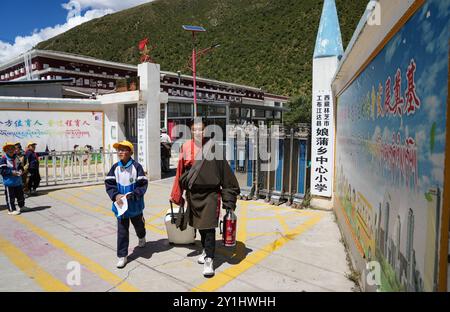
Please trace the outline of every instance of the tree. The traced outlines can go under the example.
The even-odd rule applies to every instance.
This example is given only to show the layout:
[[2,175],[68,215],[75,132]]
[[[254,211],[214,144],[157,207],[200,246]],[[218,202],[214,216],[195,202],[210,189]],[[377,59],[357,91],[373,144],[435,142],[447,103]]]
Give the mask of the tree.
[[295,97],[290,101],[288,103],[289,112],[286,112],[284,122],[289,127],[294,127],[300,123],[306,123],[310,124],[312,116],[312,110],[311,99],[303,94],[299,96]]

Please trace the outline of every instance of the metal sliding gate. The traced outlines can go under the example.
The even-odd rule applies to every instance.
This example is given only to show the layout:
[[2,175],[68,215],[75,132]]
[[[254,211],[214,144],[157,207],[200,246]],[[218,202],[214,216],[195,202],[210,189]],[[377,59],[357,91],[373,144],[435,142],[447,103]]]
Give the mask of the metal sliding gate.
[[240,185],[242,199],[264,199],[272,204],[286,203],[290,205],[299,205],[302,201],[309,189],[310,133],[309,127],[305,125],[298,128],[285,131],[283,128],[260,129],[241,129],[237,127],[229,131],[227,139],[228,153],[227,157]]

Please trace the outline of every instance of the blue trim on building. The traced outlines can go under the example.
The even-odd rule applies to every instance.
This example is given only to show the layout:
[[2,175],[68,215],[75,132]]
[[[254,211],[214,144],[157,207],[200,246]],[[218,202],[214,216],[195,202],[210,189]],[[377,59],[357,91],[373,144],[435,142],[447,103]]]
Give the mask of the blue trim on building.
[[298,160],[299,158],[298,167],[298,178],[297,189],[297,193],[300,194],[304,195],[306,190],[305,189],[307,162],[307,141],[305,140],[300,140],[299,143],[299,155]]

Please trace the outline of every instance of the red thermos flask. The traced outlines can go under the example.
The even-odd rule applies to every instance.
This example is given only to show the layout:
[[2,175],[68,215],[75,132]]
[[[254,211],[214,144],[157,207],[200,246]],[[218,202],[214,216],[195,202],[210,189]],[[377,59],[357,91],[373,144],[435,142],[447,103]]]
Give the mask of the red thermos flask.
[[236,215],[231,209],[227,209],[227,213],[226,214],[221,222],[222,223],[221,230],[223,236],[223,240],[224,246],[228,247],[232,247],[236,245],[237,216]]

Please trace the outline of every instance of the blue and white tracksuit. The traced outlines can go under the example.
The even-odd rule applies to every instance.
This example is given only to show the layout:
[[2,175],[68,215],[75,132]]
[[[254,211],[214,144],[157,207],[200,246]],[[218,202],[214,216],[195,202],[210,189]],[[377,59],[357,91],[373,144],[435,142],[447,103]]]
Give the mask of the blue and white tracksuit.
[[9,157],[8,155],[4,155],[4,156],[0,158],[0,172],[3,178],[3,183],[5,187],[5,192],[6,202],[10,213],[16,210],[15,203],[16,198],[17,200],[19,208],[23,208],[25,204],[25,200],[24,196],[23,187],[22,177],[13,175],[13,171],[23,171],[23,167],[16,155]]
[[[143,216],[143,211],[145,207],[144,200],[144,196],[148,186],[148,180],[141,165],[131,158],[126,165],[120,161],[112,166],[105,180],[106,190],[112,202],[112,210],[115,214],[118,220],[117,257],[125,257],[128,255],[129,237],[129,226],[130,220],[134,227],[139,238],[144,238],[146,234],[145,227],[145,220]],[[122,216],[118,216],[118,211],[114,204],[117,195],[130,193],[129,192],[133,193],[127,197],[128,205],[128,210]]]

